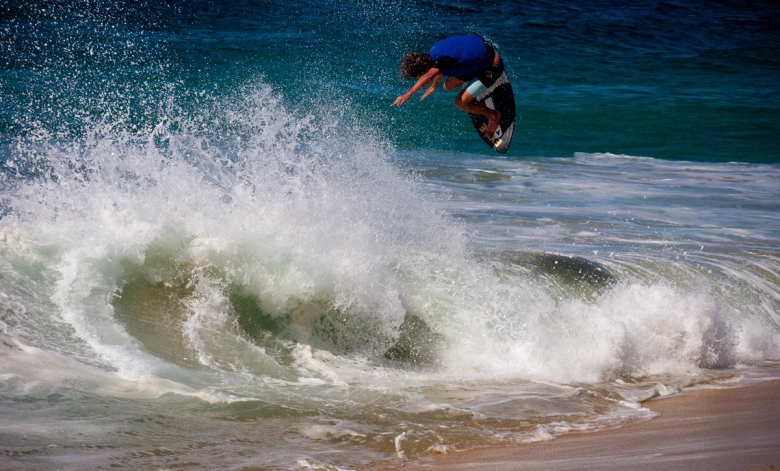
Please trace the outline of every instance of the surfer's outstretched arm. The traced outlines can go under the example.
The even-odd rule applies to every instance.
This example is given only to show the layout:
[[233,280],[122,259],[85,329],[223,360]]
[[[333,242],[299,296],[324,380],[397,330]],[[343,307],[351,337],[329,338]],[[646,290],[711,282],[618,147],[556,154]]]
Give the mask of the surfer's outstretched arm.
[[437,74],[433,80],[433,82],[430,86],[421,97],[421,101],[423,100],[433,93],[443,78],[443,74],[439,73],[440,74]]
[[431,68],[425,74],[420,77],[417,81],[407,92],[403,94],[398,96],[391,106],[400,106],[409,99],[413,95],[431,82],[440,72],[438,68]]

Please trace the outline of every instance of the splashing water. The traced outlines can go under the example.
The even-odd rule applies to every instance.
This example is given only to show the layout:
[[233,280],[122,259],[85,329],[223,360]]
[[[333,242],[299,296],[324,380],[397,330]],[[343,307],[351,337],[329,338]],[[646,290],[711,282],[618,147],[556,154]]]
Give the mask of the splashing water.
[[[464,161],[462,156],[396,149],[379,126],[366,125],[350,106],[333,107],[328,92],[299,101],[296,109],[264,79],[255,77],[225,91],[167,78],[170,68],[148,34],[131,35],[134,9],[82,9],[52,1],[41,20],[71,25],[60,29],[33,28],[26,40],[8,46],[16,67],[43,77],[7,106],[14,118],[4,126],[0,244],[0,400],[2,456],[31,467],[258,467],[274,469],[350,469],[381,460],[404,460],[491,443],[521,443],[551,438],[572,430],[595,430],[651,417],[639,402],[695,384],[720,384],[744,377],[771,375],[780,352],[780,308],[775,207],[777,167],[674,164],[610,154],[581,154],[572,159],[529,159],[522,161]],[[20,33],[22,21],[3,30]],[[46,44],[68,45],[51,53]]]
[[[137,465],[159,462],[110,432],[116,424],[165,412],[163,429],[184,429],[196,423],[207,434],[232,442],[231,426],[253,436],[249,443],[268,450],[260,462],[289,467],[303,453],[313,460],[333,447],[344,450],[336,465],[375,459],[385,452],[405,456],[499,440],[525,441],[574,429],[589,429],[645,417],[634,401],[722,375],[701,368],[728,367],[778,354],[777,334],[763,328],[760,315],[726,319],[722,296],[641,274],[631,265],[598,263],[579,257],[511,251],[470,251],[465,227],[444,214],[438,197],[389,158],[393,153],[378,136],[346,133],[334,115],[295,115],[287,111],[267,86],[259,85],[208,112],[201,123],[170,117],[145,134],[134,134],[109,125],[92,127],[79,139],[43,138],[20,143],[4,180],[14,189],[6,195],[2,225],[5,394],[45,399],[50,420],[114,404],[127,419],[87,421],[102,429],[90,439],[122,450],[122,463]],[[245,445],[232,444],[225,463],[242,464]],[[193,441],[174,432],[162,448],[181,457],[174,440]],[[274,436],[284,429],[285,443],[274,445]],[[150,433],[150,425],[133,425],[138,433]],[[766,305],[746,306],[759,313]]]

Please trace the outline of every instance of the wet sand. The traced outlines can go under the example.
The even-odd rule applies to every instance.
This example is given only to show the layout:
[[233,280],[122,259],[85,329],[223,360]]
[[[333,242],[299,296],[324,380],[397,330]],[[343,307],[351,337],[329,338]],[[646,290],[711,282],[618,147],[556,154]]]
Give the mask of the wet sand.
[[568,434],[552,440],[513,447],[495,447],[443,455],[416,465],[408,464],[384,469],[402,469],[406,471],[429,469],[497,471],[522,470],[605,470],[609,471],[638,470],[690,470],[724,471],[780,469],[780,381],[769,381],[761,384],[744,388],[690,391],[680,396],[650,401],[643,405],[657,412],[659,416],[649,421],[602,432]]

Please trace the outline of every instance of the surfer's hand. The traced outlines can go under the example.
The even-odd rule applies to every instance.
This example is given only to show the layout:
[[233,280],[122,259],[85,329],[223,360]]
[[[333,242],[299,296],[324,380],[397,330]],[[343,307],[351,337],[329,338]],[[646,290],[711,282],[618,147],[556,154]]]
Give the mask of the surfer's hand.
[[416,83],[405,93],[397,97],[391,106],[399,106],[406,102],[413,95],[431,82],[439,73],[439,69],[435,68],[432,68],[418,79]]
[[399,106],[401,105],[408,100],[411,96],[410,94],[406,93],[403,94],[398,96],[391,106]]

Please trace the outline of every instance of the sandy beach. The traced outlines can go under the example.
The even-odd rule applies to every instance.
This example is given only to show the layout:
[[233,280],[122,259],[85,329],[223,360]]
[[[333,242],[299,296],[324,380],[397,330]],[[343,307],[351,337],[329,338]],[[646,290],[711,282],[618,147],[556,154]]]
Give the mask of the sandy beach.
[[645,406],[659,413],[653,420],[602,432],[565,435],[553,440],[512,447],[495,447],[442,455],[417,465],[398,465],[406,471],[436,468],[458,470],[506,471],[511,470],[686,470],[731,471],[780,469],[780,381],[769,381],[755,386],[730,389],[715,389],[688,391],[683,395],[646,402]]

